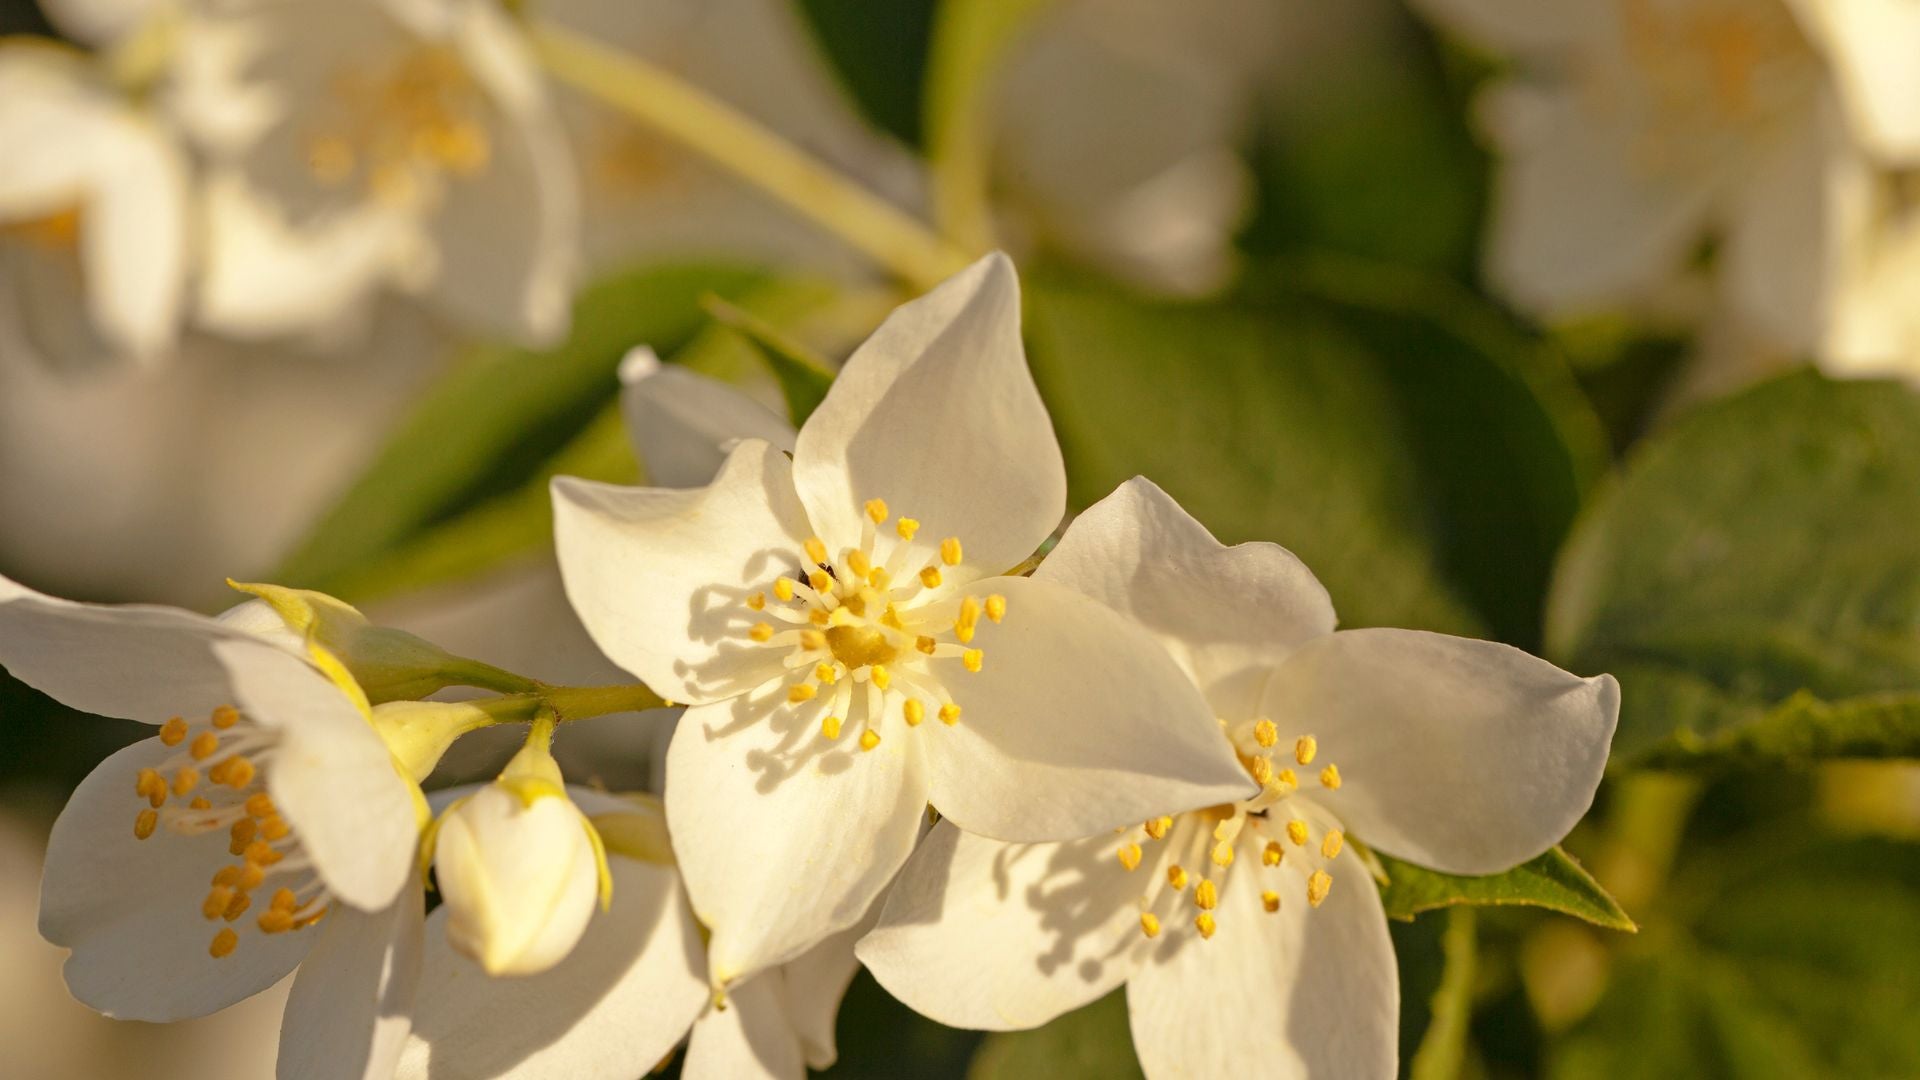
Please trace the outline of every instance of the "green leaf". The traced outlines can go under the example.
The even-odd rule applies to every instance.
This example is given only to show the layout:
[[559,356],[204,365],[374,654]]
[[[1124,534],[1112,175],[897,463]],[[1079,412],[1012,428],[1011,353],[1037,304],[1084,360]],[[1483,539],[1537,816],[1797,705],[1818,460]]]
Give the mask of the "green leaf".
[[1304,303],[1276,302],[1262,306],[1154,302],[1080,280],[1036,273],[1028,276],[1030,360],[1066,451],[1072,504],[1083,508],[1137,473],[1160,483],[1224,542],[1275,540],[1297,553],[1330,590],[1344,625],[1396,625],[1474,635],[1484,625],[1456,584],[1447,579],[1425,464],[1393,383],[1377,359],[1323,313]]
[[1477,877],[1454,875],[1424,868],[1375,852],[1389,880],[1382,890],[1382,903],[1390,918],[1410,919],[1421,912],[1459,905],[1486,906],[1519,905],[1545,907],[1612,930],[1635,931],[1636,925],[1605,890],[1569,855],[1557,846],[1546,853],[1504,873]]
[[1829,381],[1809,372],[1785,376],[1694,412],[1645,442],[1619,478],[1586,512],[1563,554],[1549,601],[1548,653],[1573,671],[1614,671],[1623,686],[1622,715],[1613,751],[1616,764],[1713,761],[1731,755],[1751,760],[1805,760],[1830,755],[1891,756],[1914,754],[1920,732],[1920,546],[1912,538],[1920,513],[1920,397],[1901,384]]
[[353,486],[319,522],[273,577],[288,585],[317,586],[364,563],[470,503],[520,485],[616,393],[615,367],[626,350],[643,342],[669,353],[688,340],[704,321],[698,300],[707,293],[736,294],[764,279],[758,271],[722,265],[674,265],[637,270],[590,286],[576,302],[571,333],[566,343],[545,353],[494,345],[477,348],[426,393]]
[[1125,989],[1114,991],[1098,1001],[1030,1031],[992,1033],[983,1040],[967,1072],[967,1080],[1023,1080],[1034,1077],[1068,1078],[1089,1077],[1116,1080],[1142,1075],[1133,1050],[1129,1028]]
[[798,7],[827,60],[866,117],[881,129],[913,146],[921,141],[921,96],[937,0],[889,0],[885,3],[854,4],[838,0],[799,0]]
[[716,321],[738,333],[754,346],[777,380],[788,407],[789,419],[796,428],[802,425],[824,398],[834,379],[834,368],[824,357],[761,317],[714,296],[703,299],[703,306]]
[[1910,844],[1822,837],[1797,827],[1790,833],[1752,836],[1683,868],[1665,898],[1670,916],[1629,942],[1617,957],[1609,989],[1590,1016],[1549,1049],[1547,1074],[1557,1080],[1616,1080],[1621,1077],[1884,1077],[1920,1075],[1920,1041],[1914,1038],[1913,1017],[1920,1012],[1920,919],[1920,849]]

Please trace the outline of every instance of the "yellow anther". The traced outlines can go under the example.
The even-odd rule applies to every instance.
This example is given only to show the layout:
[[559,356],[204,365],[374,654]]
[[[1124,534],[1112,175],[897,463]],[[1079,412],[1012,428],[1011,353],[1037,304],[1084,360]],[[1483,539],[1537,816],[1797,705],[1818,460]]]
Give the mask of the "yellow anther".
[[814,678],[823,684],[832,685],[837,681],[838,671],[834,664],[824,662],[816,665],[814,669]]
[[230,847],[233,854],[238,855],[242,854],[257,835],[259,826],[255,820],[250,818],[243,818],[233,824],[230,830]]
[[204,900],[201,910],[203,917],[209,920],[217,919],[224,913],[236,894],[234,890],[227,886],[214,886]]
[[903,712],[906,724],[911,727],[917,726],[925,720],[925,704],[918,699],[908,698],[903,705]]
[[797,582],[790,578],[784,576],[776,580],[774,587],[774,593],[777,599],[783,602],[789,602],[794,599]]
[[814,684],[803,682],[790,688],[788,694],[788,700],[790,704],[800,704],[811,700],[817,695],[817,690]]
[[804,548],[810,562],[814,564],[825,564],[828,560],[828,553],[824,543],[819,537],[811,537],[805,541]]
[[241,755],[236,755],[222,762],[226,765],[224,780],[220,781],[235,789],[243,789],[251,783],[255,775],[255,768],[249,759]]
[[933,566],[928,566],[919,571],[918,577],[923,586],[928,589],[938,588],[943,580],[940,570]]
[[269,842],[277,842],[290,835],[291,829],[284,819],[274,816],[262,820],[260,826],[260,835]]
[[238,935],[230,928],[222,928],[212,941],[209,947],[209,954],[216,959],[224,958],[232,953],[238,945]]
[[246,813],[252,817],[259,818],[270,816],[276,813],[276,808],[270,796],[265,791],[256,793],[248,798],[244,805]]
[[873,664],[869,669],[869,676],[874,686],[884,691],[890,687],[891,679],[890,673],[884,664]]
[[764,609],[766,604],[766,597],[764,593],[760,592],[754,592],[747,597],[746,604],[749,609],[756,611],[760,611]]
[[1234,847],[1231,840],[1219,840],[1213,847],[1210,854],[1211,860],[1217,865],[1223,868],[1231,865],[1234,859]]
[[1295,758],[1298,764],[1305,765],[1312,763],[1317,752],[1317,741],[1312,735],[1298,737],[1295,746]]
[[216,732],[210,731],[204,731],[194,738],[189,746],[189,753],[195,760],[203,760],[217,752],[219,745],[219,739]]
[[206,810],[211,808],[211,803],[205,797],[197,796],[188,803],[189,807],[194,810]]
[[181,767],[174,775],[171,786],[174,796],[184,796],[190,793],[198,784],[200,777],[198,771],[190,767]]
[[846,558],[847,566],[856,577],[865,578],[871,571],[872,565],[865,552],[855,549],[848,552]]
[[984,655],[982,650],[975,648],[966,650],[962,655],[963,666],[970,672],[977,673],[982,670]]
[[1157,937],[1161,928],[1159,919],[1152,912],[1143,912],[1140,917],[1140,923],[1143,934],[1149,939]]
[[821,570],[812,570],[807,572],[806,577],[809,585],[816,593],[828,593],[832,578],[825,572]]
[[1263,850],[1262,860],[1264,865],[1271,867],[1280,865],[1283,859],[1283,850],[1280,844],[1274,841],[1268,841]]
[[278,908],[273,908],[261,914],[256,922],[262,932],[271,935],[287,932],[293,928],[294,918],[291,911]]
[[1216,931],[1217,927],[1214,917],[1210,912],[1203,912],[1196,917],[1194,925],[1203,939],[1210,939]]
[[949,566],[956,566],[962,561],[963,555],[962,545],[958,538],[950,536],[942,540],[940,547],[940,555],[943,562]]
[[211,715],[210,721],[213,727],[224,730],[233,727],[239,720],[239,712],[230,705],[223,705],[216,708]]
[[768,623],[763,621],[755,624],[750,629],[748,635],[752,640],[758,643],[767,643],[774,634],[774,628]]
[[1183,890],[1187,884],[1188,876],[1185,870],[1175,863],[1169,866],[1167,873],[1168,884],[1176,891]]
[[270,908],[274,910],[292,911],[297,905],[297,896],[290,888],[280,887],[275,892],[270,901]]
[[[256,839],[242,852],[251,870],[279,863],[284,856],[263,840]],[[254,886],[246,884],[248,873],[243,870],[242,885],[249,889]],[[257,878],[253,884],[259,883]]]
[[932,655],[937,647],[937,643],[934,638],[922,635],[917,637],[915,643],[916,650],[926,655]]
[[864,505],[865,512],[869,519],[877,525],[885,522],[889,515],[889,509],[887,503],[882,499],[876,498],[867,501]]
[[157,810],[149,808],[140,811],[136,818],[134,833],[138,839],[144,840],[150,837],[157,828],[158,820],[158,814]]
[[1254,734],[1257,744],[1263,748],[1271,748],[1276,745],[1278,738],[1277,727],[1272,720],[1263,718],[1256,723],[1254,730]]
[[896,531],[902,540],[912,541],[920,525],[919,520],[906,517],[901,517],[896,524]]
[[1306,821],[1296,818],[1288,822],[1286,826],[1286,833],[1289,840],[1297,846],[1304,846],[1307,842],[1309,834],[1309,828]]
[[[236,868],[237,875],[234,881],[234,887],[244,890],[250,890],[257,887],[264,880],[265,872],[258,863],[250,861]],[[268,850],[273,857],[273,861],[278,861],[279,854]]]
[[1264,787],[1275,777],[1270,759],[1263,756],[1251,759],[1250,771],[1253,778]]
[[961,708],[958,704],[950,702],[942,705],[938,712],[939,717],[942,722],[949,726],[956,724],[961,714]]
[[1280,906],[1280,898],[1277,892],[1270,890],[1262,892],[1262,902],[1265,909],[1268,913],[1274,913],[1278,911]]
[[828,641],[823,631],[811,628],[800,631],[800,643],[803,649],[814,651],[822,650],[828,648]]
[[868,582],[871,587],[882,592],[887,591],[891,584],[892,578],[884,566],[876,566],[871,569],[867,575]]
[[226,922],[234,922],[249,909],[251,903],[250,894],[243,892],[237,892],[231,898],[221,915]]
[[817,627],[827,627],[832,621],[832,613],[822,608],[815,608],[809,612],[809,622]]
[[212,886],[221,886],[232,887],[240,881],[243,869],[239,866],[228,865],[220,868],[213,877],[211,882]]
[[1164,839],[1172,825],[1173,819],[1169,816],[1163,816],[1146,821],[1143,826],[1146,833],[1152,838],[1156,840]]
[[1297,775],[1291,767],[1281,769],[1275,779],[1276,785],[1286,792],[1290,792],[1298,788],[1298,780]]
[[1317,870],[1309,878],[1307,884],[1307,894],[1310,905],[1317,908],[1326,899],[1332,883],[1332,877],[1323,870]]
[[137,772],[135,794],[142,797],[149,797],[156,790],[165,791],[166,783],[157,770],[152,768],[143,768]]
[[1331,830],[1324,836],[1320,851],[1323,857],[1327,859],[1332,859],[1338,856],[1343,846],[1343,833],[1339,830]]
[[859,745],[862,751],[870,751],[876,748],[881,742],[881,735],[870,729],[863,731],[859,739]]
[[185,740],[188,733],[188,725],[182,717],[177,716],[168,720],[161,726],[159,736],[164,745],[171,747],[177,746]]
[[991,622],[998,624],[1002,622],[1005,616],[1007,608],[1007,602],[1005,596],[998,594],[991,594],[986,598],[984,610],[987,617]]
[[1322,786],[1330,790],[1336,790],[1340,787],[1342,782],[1340,774],[1335,764],[1330,763],[1320,771],[1319,780]]
[[1217,885],[1209,878],[1203,878],[1196,884],[1193,899],[1194,903],[1203,910],[1212,910],[1217,906],[1218,900]]
[[837,740],[840,736],[842,725],[842,719],[837,716],[828,715],[822,722],[822,735],[829,740]]
[[1126,870],[1131,871],[1137,869],[1143,857],[1142,848],[1136,843],[1129,843],[1119,848],[1117,855],[1120,862]]

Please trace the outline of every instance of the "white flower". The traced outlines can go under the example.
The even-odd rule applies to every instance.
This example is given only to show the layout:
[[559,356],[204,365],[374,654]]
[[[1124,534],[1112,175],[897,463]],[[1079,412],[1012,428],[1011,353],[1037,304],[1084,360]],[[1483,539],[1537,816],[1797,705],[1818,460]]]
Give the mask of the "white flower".
[[545,973],[512,979],[491,979],[434,931],[451,917],[443,907],[431,916],[413,1032],[395,1075],[403,1080],[449,1077],[464,1080],[623,1080],[649,1072],[691,1035],[682,1075],[720,1080],[752,1076],[800,1080],[807,1067],[827,1068],[835,1058],[833,1027],[840,999],[857,968],[851,949],[856,931],[843,932],[778,969],[765,972],[733,988],[723,1009],[713,1005],[698,924],[683,894],[658,805],[642,797],[619,798],[575,787],[568,792],[605,835],[613,890],[610,908],[591,922],[576,949]]
[[1602,3],[1423,0],[1427,10],[1469,36],[1520,58],[1519,75],[1500,84],[1483,104],[1491,135],[1505,157],[1494,204],[1488,273],[1512,299],[1539,314],[1561,318],[1621,307],[1645,309],[1684,275],[1704,240],[1718,239],[1721,305],[1779,351],[1806,351],[1822,345],[1835,305],[1843,303],[1855,221],[1868,201],[1873,169],[1911,166],[1920,156],[1910,84],[1912,65],[1892,59],[1920,51],[1920,18],[1890,4],[1845,0],[1618,0]]
[[[48,597],[0,578],[0,664],[29,684],[78,710],[156,724],[160,733],[109,756],[76,790],[52,831],[42,892],[41,933],[73,951],[65,970],[73,995],[99,1011],[123,1018],[163,1021],[211,1013],[273,984],[314,951],[327,961],[303,967],[297,986],[338,977],[337,961],[356,952],[386,953],[402,940],[407,912],[420,910],[419,889],[406,893],[418,825],[413,789],[364,715],[349,680],[239,626],[170,608],[79,604]],[[341,992],[340,1009],[352,1006],[354,995]]]
[[422,295],[463,322],[537,343],[557,339],[566,330],[576,261],[577,197],[567,149],[534,62],[505,14],[484,0],[298,0],[225,9],[197,8],[181,21],[172,107],[207,148],[214,163],[206,185],[209,244],[198,312],[206,325],[237,336],[326,331],[384,286]]
[[662,695],[691,705],[669,749],[666,800],[677,854],[696,910],[712,931],[713,976],[721,985],[791,958],[860,918],[906,857],[927,802],[961,827],[1006,839],[1047,840],[1113,827],[1159,805],[1186,807],[1243,796],[1247,784],[1197,694],[1151,639],[1098,604],[1052,583],[1002,575],[1045,541],[1064,510],[1065,480],[1058,445],[1025,365],[1019,337],[1017,285],[1010,262],[993,255],[893,315],[853,356],[798,436],[792,460],[760,439],[741,442],[710,486],[699,490],[629,489],[562,478],[555,485],[557,547],[570,601],[603,651]]
[[1230,743],[1262,788],[1256,797],[1184,814],[1150,817],[1133,829],[1060,844],[1005,844],[940,825],[909,863],[857,955],[892,993],[931,1018],[960,1027],[1029,1028],[1127,983],[1135,1047],[1148,1076],[1311,1075],[1390,1077],[1395,1068],[1398,998],[1396,967],[1377,891],[1345,831],[1385,852],[1457,874],[1497,872],[1540,853],[1565,834],[1587,808],[1600,778],[1619,702],[1612,678],[1581,679],[1507,646],[1413,631],[1370,629],[1337,632],[1328,594],[1294,556],[1271,543],[1223,547],[1152,483],[1136,478],[1081,516],[1035,575],[1096,597],[1149,627],[1205,693]]
[[99,78],[84,56],[55,45],[12,42],[0,44],[0,162],[0,350],[30,354],[55,366],[83,366],[125,360],[150,365],[165,358],[177,333],[187,262],[187,172],[183,153],[153,119]]
[[600,842],[592,827],[570,799],[548,747],[551,722],[543,733],[538,730],[498,779],[452,805],[439,819],[434,842],[436,881],[449,915],[447,934],[452,945],[494,976],[536,974],[556,966],[571,952],[592,917],[596,896],[605,901]]

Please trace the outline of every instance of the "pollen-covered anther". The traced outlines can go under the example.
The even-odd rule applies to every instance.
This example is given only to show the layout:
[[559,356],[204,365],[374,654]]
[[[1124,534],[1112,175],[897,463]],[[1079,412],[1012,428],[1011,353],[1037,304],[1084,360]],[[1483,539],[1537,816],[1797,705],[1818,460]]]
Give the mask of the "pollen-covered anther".
[[862,751],[873,751],[881,742],[881,736],[872,729],[864,730],[859,739],[859,745]]
[[1264,847],[1262,857],[1263,864],[1270,867],[1277,866],[1283,861],[1284,853],[1282,846],[1276,841],[1269,841]]
[[991,594],[985,599],[984,611],[988,619],[995,624],[999,624],[1004,620],[1007,610],[1007,602],[1005,596],[998,594]]
[[829,740],[837,740],[840,736],[843,722],[841,717],[830,715],[823,719],[821,731],[823,736]]
[[962,601],[954,626],[955,636],[963,644],[970,643],[975,635],[978,622],[983,610],[978,600],[971,596],[967,596]]
[[942,705],[938,712],[940,720],[949,727],[957,723],[961,715],[961,706],[950,702]]
[[804,544],[804,549],[810,561],[816,565],[823,564],[828,561],[828,552],[824,542],[818,537],[809,537]]
[[923,587],[929,589],[939,588],[943,579],[939,568],[934,566],[928,566],[919,571],[918,577]]
[[891,684],[891,674],[885,665],[876,663],[871,665],[869,669],[869,677],[874,685],[882,691],[889,689]]
[[1188,880],[1188,876],[1185,870],[1177,864],[1169,865],[1167,873],[1168,885],[1177,892],[1185,889]]
[[1212,910],[1218,906],[1218,889],[1211,878],[1203,878],[1196,884],[1193,896],[1193,901],[1195,905],[1203,910]]
[[864,511],[867,517],[876,525],[883,524],[889,516],[889,508],[884,499],[876,498],[867,501],[864,505]]
[[788,692],[788,703],[793,704],[800,704],[812,700],[817,694],[817,687],[811,683],[800,683],[791,687]]
[[1335,764],[1330,763],[1320,771],[1319,780],[1321,785],[1330,790],[1337,790],[1341,786],[1342,780],[1338,769]]
[[1274,786],[1283,794],[1289,794],[1298,788],[1298,780],[1297,775],[1293,769],[1289,767],[1279,770],[1274,779]]
[[896,532],[903,541],[912,541],[919,528],[921,523],[916,519],[901,516],[896,523]]
[[1303,846],[1307,843],[1309,835],[1309,828],[1307,822],[1301,819],[1296,818],[1289,821],[1286,826],[1286,833],[1289,840],[1296,846]]
[[1262,892],[1262,901],[1264,909],[1269,913],[1274,913],[1278,911],[1280,906],[1280,898],[1277,892],[1270,890]]
[[747,607],[751,610],[756,611],[763,611],[766,605],[766,595],[762,592],[754,592],[748,596],[745,602]]
[[1263,718],[1256,723],[1254,729],[1254,734],[1256,741],[1260,747],[1270,749],[1277,745],[1278,735],[1277,727],[1272,720]]
[[925,704],[918,699],[908,698],[903,705],[903,714],[905,721],[909,727],[916,727],[925,720]]
[[791,602],[796,596],[797,582],[790,578],[784,576],[776,580],[774,587],[774,596],[782,602]]
[[763,621],[755,624],[749,629],[748,636],[757,643],[765,643],[771,640],[774,634],[774,628],[768,623]]
[[853,574],[862,579],[866,578],[873,568],[871,563],[865,552],[857,549],[847,551],[846,564]]
[[1328,832],[1323,839],[1320,850],[1323,857],[1330,860],[1338,856],[1343,846],[1343,833],[1336,829]]
[[169,747],[177,746],[184,742],[190,729],[183,717],[175,716],[166,721],[160,728],[159,737],[163,744]]
[[1311,735],[1300,736],[1296,741],[1294,754],[1296,762],[1301,765],[1308,765],[1313,761],[1317,752],[1317,740]]
[[982,670],[984,657],[983,651],[977,648],[965,650],[962,655],[963,666],[971,673],[978,673]]
[[219,736],[213,731],[209,730],[202,732],[192,740],[189,746],[189,753],[196,760],[203,760],[215,754],[219,748]]
[[1144,831],[1152,838],[1156,840],[1164,839],[1172,826],[1173,820],[1169,815],[1147,820],[1143,826]]
[[1232,840],[1219,840],[1213,846],[1210,853],[1211,862],[1223,868],[1230,866],[1234,860],[1234,846]]
[[1249,770],[1253,778],[1264,787],[1274,779],[1274,771],[1270,759],[1263,756],[1251,759]]
[[221,959],[231,954],[238,945],[238,937],[232,928],[223,928],[215,936],[209,946],[209,955],[215,959]]
[[1143,912],[1140,917],[1140,924],[1143,935],[1150,939],[1157,937],[1161,930],[1160,922],[1156,915],[1151,912]]
[[940,555],[942,562],[949,566],[955,566],[961,563],[963,556],[963,551],[961,543],[957,537],[949,536],[941,541],[940,550]]
[[1136,870],[1142,861],[1143,853],[1139,843],[1128,843],[1120,848],[1117,853],[1118,860],[1126,870],[1131,871]]
[[143,840],[150,838],[158,826],[158,811],[149,807],[140,811],[136,818],[134,833],[138,839]]
[[238,711],[230,705],[223,705],[216,708],[211,714],[210,721],[213,727],[224,730],[233,727],[240,719]]
[[1316,908],[1326,899],[1332,884],[1332,877],[1325,870],[1316,870],[1309,878],[1307,882],[1307,894],[1310,905]]
[[1203,911],[1195,919],[1194,924],[1197,931],[1203,939],[1211,939],[1217,929],[1216,920],[1210,911]]

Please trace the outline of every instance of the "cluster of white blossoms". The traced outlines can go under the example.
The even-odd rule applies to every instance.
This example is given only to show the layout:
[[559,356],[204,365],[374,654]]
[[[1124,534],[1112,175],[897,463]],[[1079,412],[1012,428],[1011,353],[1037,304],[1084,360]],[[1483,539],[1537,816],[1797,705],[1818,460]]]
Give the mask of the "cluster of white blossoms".
[[[1601,776],[1619,702],[1611,677],[1579,678],[1510,647],[1408,630],[1338,630],[1327,593],[1295,557],[1271,543],[1222,546],[1158,487],[1136,478],[1085,512],[1047,549],[1067,509],[1062,455],[1024,359],[1013,265],[995,254],[895,312],[851,358],[798,432],[689,375],[655,372],[642,411],[705,422],[711,482],[696,488],[626,488],[562,478],[554,484],[557,541],[567,596],[596,643],[645,687],[551,687],[455,657],[321,595],[263,586],[227,616],[67,603],[0,580],[0,665],[78,710],[154,723],[158,734],[107,759],[79,788],[54,829],[43,896],[42,933],[73,951],[66,973],[75,996],[110,1015],[164,1021],[221,1009],[297,970],[281,1034],[282,1077],[634,1077],[686,1044],[688,1075],[795,1077],[833,1062],[837,1003],[860,962],[912,1007],[947,1023],[992,1030],[1034,1026],[1127,983],[1135,1044],[1148,1075],[1393,1075],[1397,1042],[1397,971],[1367,853],[1374,849],[1452,873],[1495,873],[1548,850],[1587,809]],[[566,721],[662,703],[681,704],[660,799],[569,786],[549,748]],[[527,743],[492,783],[422,795],[420,784],[462,733],[501,722],[530,722]],[[424,699],[454,683],[498,692],[456,703]]]
[[[1910,176],[1920,161],[1920,79],[1910,58],[1920,51],[1920,10],[1906,3],[1861,0],[1420,0],[1439,24],[1511,58],[1511,69],[1481,100],[1483,122],[1502,158],[1492,211],[1488,274],[1503,292],[1532,313],[1556,319],[1615,312],[1667,314],[1708,324],[1707,361],[1751,372],[1757,357],[1811,356],[1833,374],[1920,376],[1920,219]],[[1702,249],[1717,249],[1712,282],[1699,289]],[[1707,373],[1708,382],[1740,378],[1734,370]]]

